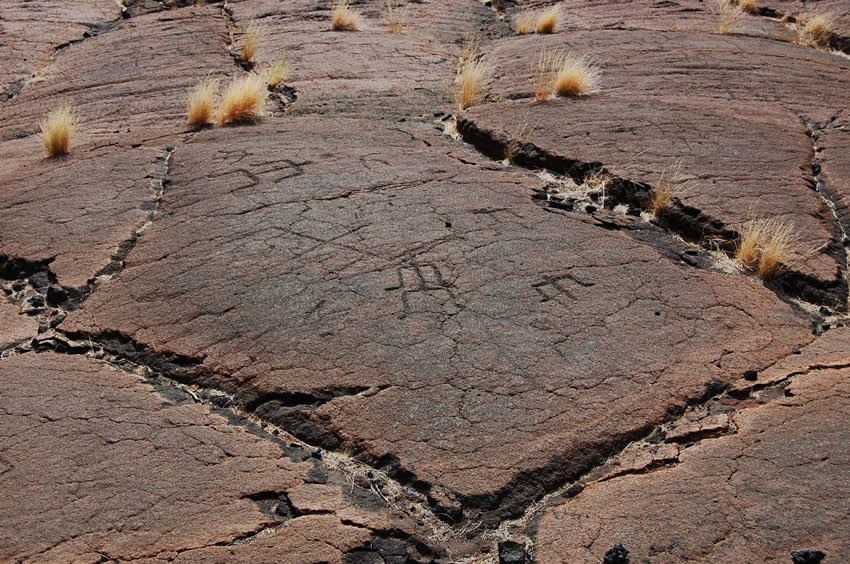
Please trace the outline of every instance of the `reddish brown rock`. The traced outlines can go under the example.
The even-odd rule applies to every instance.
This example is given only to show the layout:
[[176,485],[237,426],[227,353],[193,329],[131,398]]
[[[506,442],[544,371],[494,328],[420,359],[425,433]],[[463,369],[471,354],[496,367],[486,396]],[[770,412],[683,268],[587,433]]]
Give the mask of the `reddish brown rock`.
[[[170,134],[172,144],[177,133],[186,133],[185,110],[188,90],[205,76],[231,74],[235,68],[225,50],[227,34],[226,21],[219,6],[210,5],[155,13],[122,21],[106,31],[62,50],[46,68],[42,80],[29,86],[23,93],[4,105],[4,119],[0,126],[0,140],[36,133],[42,116],[62,103],[70,103],[80,115],[80,140],[95,138],[101,144],[112,144],[123,134],[132,133],[154,143],[165,144],[160,138]],[[38,139],[32,135],[32,151],[40,154]]]
[[687,560],[737,562],[750,561],[789,562],[791,551],[810,547],[827,553],[827,561],[845,562],[850,556],[847,504],[850,497],[850,459],[845,445],[850,437],[848,419],[835,416],[850,409],[850,369],[818,369],[796,379],[781,399],[739,411],[734,418],[737,434],[703,441],[680,453],[681,464],[644,475],[625,476],[587,486],[578,496],[546,511],[540,522],[536,542],[535,557],[541,563],[599,561],[612,546],[619,542],[628,550],[631,561],[668,562]]
[[845,111],[840,113],[824,125],[815,131],[815,135],[825,191],[834,204],[836,214],[842,224],[845,250],[850,244],[850,112]]
[[[452,102],[452,83],[462,38],[494,20],[491,11],[477,2],[450,3],[431,1],[403,4],[396,11],[407,23],[402,33],[392,33],[386,25],[386,1],[375,0],[354,6],[362,15],[362,28],[356,32],[334,32],[330,30],[330,3],[318,5],[314,2],[230,2],[239,31],[255,19],[261,23],[263,33],[257,58],[259,68],[286,59],[292,75],[285,83],[297,90],[297,101],[290,107],[293,113],[321,113],[395,120],[401,118],[430,118],[435,111],[450,109]],[[236,33],[236,49],[242,43]]]
[[38,77],[56,48],[65,43],[82,39],[85,34],[116,19],[120,13],[114,0],[83,0],[71,3],[36,0],[8,0],[3,2],[2,26],[3,32],[0,36],[0,101],[18,93],[26,81]]
[[262,513],[249,496],[266,491],[283,491],[300,483],[313,467],[312,463],[295,464],[283,455],[279,447],[227,422],[198,404],[173,404],[137,378],[86,358],[27,353],[0,360],[3,400],[0,479],[4,491],[16,493],[0,500],[0,558],[5,560],[52,561],[77,561],[104,556],[111,559],[126,560],[231,541],[277,523],[273,518]]
[[703,395],[707,383],[737,378],[746,369],[762,367],[811,339],[808,326],[754,280],[681,266],[628,236],[589,225],[585,216],[551,213],[532,202],[530,189],[542,185],[535,177],[497,168],[455,145],[414,129],[380,128],[367,121],[299,118],[256,126],[205,132],[177,152],[161,215],[128,256],[127,267],[115,281],[105,284],[61,327],[81,335],[122,334],[153,354],[178,353],[199,363],[185,375],[236,392],[257,411],[311,441],[358,450],[363,459],[393,469],[394,462],[429,485],[434,499],[512,513],[532,498],[604,458],[611,447],[661,421],[687,401]]
[[[617,175],[654,184],[676,161],[681,163],[682,179],[690,181],[680,199],[735,228],[753,217],[780,217],[793,221],[802,237],[800,252],[791,260],[794,266],[829,281],[844,264],[834,243],[837,228],[830,208],[813,189],[813,147],[802,118],[832,115],[844,105],[844,93],[850,86],[847,60],[810,49],[752,38],[680,33],[653,34],[641,31],[611,31],[503,40],[493,50],[493,59],[502,63],[503,76],[492,89],[495,96],[521,98],[472,108],[466,115],[478,128],[522,138],[557,156],[589,162],[599,162]],[[603,69],[601,92],[583,99],[562,99],[536,104],[529,97],[534,84],[530,74],[541,49],[571,49],[591,56]],[[687,81],[681,77],[687,67]],[[770,67],[771,73],[758,72]]]
[[0,351],[19,342],[35,336],[38,329],[38,322],[31,317],[20,315],[18,307],[10,304],[0,303]]

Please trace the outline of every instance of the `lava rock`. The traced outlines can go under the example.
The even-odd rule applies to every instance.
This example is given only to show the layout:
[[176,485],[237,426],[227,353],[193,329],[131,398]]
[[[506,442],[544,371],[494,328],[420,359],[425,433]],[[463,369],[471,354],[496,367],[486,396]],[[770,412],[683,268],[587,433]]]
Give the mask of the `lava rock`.
[[603,559],[603,564],[629,564],[629,552],[621,543],[617,543],[607,551]]
[[523,564],[528,561],[524,545],[513,541],[505,541],[498,544],[499,564]]
[[801,549],[790,552],[793,564],[819,564],[826,556],[823,551],[815,549]]

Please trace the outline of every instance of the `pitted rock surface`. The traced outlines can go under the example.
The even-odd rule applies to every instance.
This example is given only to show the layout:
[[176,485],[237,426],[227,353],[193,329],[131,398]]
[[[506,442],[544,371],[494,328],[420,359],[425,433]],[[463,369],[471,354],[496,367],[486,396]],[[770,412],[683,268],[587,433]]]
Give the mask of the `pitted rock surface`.
[[0,303],[0,351],[19,342],[35,336],[38,328],[38,323],[31,317],[20,315],[18,307],[7,303]]
[[[116,332],[155,352],[172,352],[201,361],[192,378],[236,391],[271,419],[293,420],[287,393],[327,397],[323,406],[302,405],[301,438],[350,447],[372,462],[399,459],[403,469],[432,486],[435,499],[509,513],[555,480],[581,473],[611,445],[656,423],[669,412],[702,395],[708,384],[771,361],[811,339],[808,328],[766,290],[745,279],[677,265],[623,235],[588,226],[580,216],[550,214],[532,202],[529,189],[540,183],[530,175],[518,185],[515,175],[447,156],[455,147],[436,138],[424,143],[419,131],[376,127],[365,122],[302,118],[297,121],[198,135],[175,154],[171,187],[162,201],[163,218],[151,226],[128,257],[120,278],[105,285],[62,325],[65,330],[91,336]],[[516,484],[525,473],[535,476],[527,492]]]

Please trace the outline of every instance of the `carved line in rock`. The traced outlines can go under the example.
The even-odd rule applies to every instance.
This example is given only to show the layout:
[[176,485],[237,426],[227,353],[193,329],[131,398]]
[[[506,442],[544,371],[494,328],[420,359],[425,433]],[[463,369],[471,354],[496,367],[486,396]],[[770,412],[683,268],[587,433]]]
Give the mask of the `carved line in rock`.
[[[603,173],[611,178],[604,205],[610,210],[620,204],[637,207],[644,211],[649,211],[650,195],[653,189],[652,185],[610,174],[602,163],[581,161],[551,153],[530,143],[515,144],[506,134],[479,128],[473,120],[458,118],[458,131],[464,141],[489,158],[500,162],[508,147],[513,153],[513,163],[525,169],[548,171],[556,175],[565,175],[580,185],[594,173]],[[726,227],[723,221],[707,215],[697,208],[684,204],[675,197],[656,224],[663,230],[677,235],[707,250],[719,249],[729,256],[733,257],[740,234]],[[848,284],[846,277],[846,260],[843,249],[831,248],[833,253],[838,254],[839,269],[835,280],[826,280],[789,268],[773,280],[765,281],[764,285],[782,299],[788,296],[814,304],[831,307],[843,312],[847,310]],[[551,207],[572,210],[571,206],[566,207],[548,199],[544,193],[537,197]],[[614,224],[609,224],[613,228],[621,228]]]

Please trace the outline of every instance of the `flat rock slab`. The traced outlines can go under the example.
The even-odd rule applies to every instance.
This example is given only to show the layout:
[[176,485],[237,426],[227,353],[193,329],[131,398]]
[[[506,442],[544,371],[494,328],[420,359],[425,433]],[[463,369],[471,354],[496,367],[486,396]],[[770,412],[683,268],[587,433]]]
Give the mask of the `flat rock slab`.
[[824,551],[827,562],[842,562],[850,559],[850,524],[847,519],[850,490],[850,454],[845,446],[850,438],[850,424],[846,417],[836,416],[850,410],[850,369],[816,369],[797,377],[785,391],[784,397],[763,405],[741,409],[734,417],[735,434],[703,441],[680,452],[678,465],[645,474],[623,476],[587,486],[579,495],[545,512],[538,527],[535,556],[540,563],[598,561],[618,542],[627,549],[632,562],[710,561],[715,562],[791,562],[791,551],[810,548]]
[[36,320],[31,317],[20,315],[18,306],[5,303],[0,303],[0,351],[19,342],[35,336],[38,329],[38,324]]
[[541,182],[532,175],[505,170],[428,131],[377,126],[367,121],[299,117],[256,126],[206,131],[175,152],[171,181],[162,201],[162,214],[127,257],[127,267],[115,280],[103,285],[60,327],[75,334],[104,337],[142,357],[178,358],[186,378],[234,391],[252,408],[312,442],[345,449],[412,482],[450,509],[463,505],[484,510],[487,518],[516,513],[526,502],[606,457],[610,450],[668,417],[668,413],[750,369],[759,369],[811,340],[809,326],[755,280],[683,266],[621,232],[594,227],[581,215],[551,213],[531,200]]
[[[0,360],[0,384],[3,390],[2,433],[0,440],[0,486],[13,494],[0,499],[0,560],[37,562],[119,560],[181,556],[189,561],[205,547],[216,545],[210,552],[221,554],[272,554],[272,550],[291,555],[305,554],[303,562],[339,562],[344,552],[361,546],[373,536],[369,528],[356,524],[343,525],[330,506],[319,516],[296,517],[284,523],[263,511],[253,497],[303,486],[319,462],[309,457],[303,462],[293,462],[276,443],[250,433],[199,404],[168,399],[137,377],[86,357],[27,353]],[[258,537],[256,545],[226,546],[267,528],[270,534]]]
[[258,68],[283,60],[287,61],[291,76],[285,83],[297,90],[297,99],[288,110],[294,113],[319,113],[394,120],[429,117],[437,110],[449,110],[452,104],[452,87],[457,58],[464,35],[479,30],[484,23],[493,19],[492,12],[477,2],[450,3],[429,1],[401,5],[396,12],[408,23],[400,33],[392,33],[387,26],[386,2],[375,0],[354,6],[363,15],[361,31],[344,32],[330,30],[330,4],[318,5],[314,2],[233,2],[229,4],[238,26],[235,36],[237,50],[243,41],[240,32],[252,22],[263,30],[257,57]]
[[[0,126],[0,254],[31,262],[47,263],[60,284],[79,289],[109,265],[113,256],[119,256],[152,213],[166,167],[168,149],[189,134],[185,125],[186,90],[208,74],[224,74],[235,69],[225,49],[226,23],[219,6],[206,6],[136,17],[62,50],[46,68],[44,80],[27,87],[22,94],[3,105],[4,118]],[[68,156],[46,159],[36,132],[44,114],[63,102],[72,102],[82,120]]]
[[[843,108],[845,93],[850,86],[850,64],[845,59],[808,48],[748,37],[638,31],[601,31],[504,39],[492,49],[492,59],[500,64],[501,77],[491,90],[492,95],[513,100],[471,108],[467,115],[478,127],[530,142],[555,155],[601,164],[619,176],[654,184],[679,161],[683,180],[690,181],[680,200],[734,227],[756,217],[780,217],[793,221],[801,236],[800,252],[792,261],[795,267],[828,281],[834,279],[843,262],[835,246],[840,239],[830,206],[813,189],[812,159],[814,152],[803,118],[827,121]],[[601,92],[584,99],[562,99],[536,104],[532,98],[534,65],[541,50],[569,50],[588,55],[603,69]]]
[[5,187],[0,194],[0,254],[35,263],[46,263],[62,286],[79,288],[109,266],[112,258],[145,222],[155,207],[156,193],[160,185],[165,165],[165,152],[148,147],[112,146],[103,147],[94,142],[75,148],[73,154],[57,159],[40,159],[24,167],[0,171],[0,183]]
[[72,3],[36,0],[8,0],[3,2],[2,29],[0,36],[0,100],[16,95],[28,80],[40,72],[58,46],[67,42],[82,39],[85,33],[90,32],[100,25],[114,21],[119,15],[119,10],[114,0],[82,0]]
[[226,19],[219,6],[209,5],[155,13],[124,20],[105,31],[61,50],[44,70],[42,80],[32,83],[17,97],[3,105],[4,119],[0,126],[0,140],[30,135],[32,152],[41,154],[40,142],[35,134],[44,115],[60,104],[71,103],[80,116],[79,137],[82,143],[86,138],[96,138],[102,142],[113,142],[123,134],[145,135],[153,144],[163,136],[187,132],[184,120],[188,90],[206,76],[231,74],[236,70],[226,50],[227,34]]

